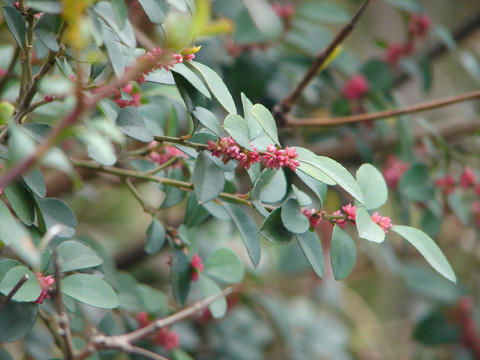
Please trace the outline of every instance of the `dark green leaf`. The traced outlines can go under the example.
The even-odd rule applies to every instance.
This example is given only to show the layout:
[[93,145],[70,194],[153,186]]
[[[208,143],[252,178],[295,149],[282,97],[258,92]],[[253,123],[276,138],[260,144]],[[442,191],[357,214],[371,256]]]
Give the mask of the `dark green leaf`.
[[23,265],[21,263],[15,260],[7,259],[5,260],[0,261],[0,282],[9,270],[15,267]]
[[15,182],[10,185],[3,190],[11,206],[15,213],[21,221],[28,226],[33,224],[35,218],[34,205],[32,196],[24,186],[21,182]]
[[122,132],[128,136],[140,141],[145,142],[150,142],[154,140],[153,136],[145,125],[142,114],[134,107],[128,106],[121,110],[118,115],[116,119],[116,125]]
[[428,210],[425,210],[421,219],[421,229],[426,232],[429,236],[434,237],[437,235],[441,228],[442,224],[442,217],[437,216],[435,213],[427,209]]
[[358,185],[363,193],[365,201],[365,208],[368,210],[379,208],[381,206],[387,201],[388,195],[388,191],[387,186],[383,177],[381,173],[373,165],[369,164],[363,164],[358,170],[356,176]]
[[356,249],[355,244],[349,235],[337,225],[335,225],[333,230],[332,237],[330,258],[335,279],[340,280],[348,276],[355,266],[356,260]]
[[205,65],[197,62],[192,61],[187,64],[192,66],[200,72],[211,91],[215,97],[219,102],[229,113],[236,114],[237,112],[235,104],[231,95],[228,89],[218,74],[214,71]]
[[374,59],[365,63],[362,67],[361,71],[366,78],[370,86],[373,90],[377,90],[382,92],[389,90],[393,83],[394,77],[391,68],[389,64],[379,59]]
[[247,213],[239,206],[227,203],[223,204],[229,214],[237,228],[244,242],[251,260],[254,266],[258,266],[260,259],[261,254],[260,241],[257,230],[257,226]]
[[403,237],[414,246],[433,268],[446,278],[453,282],[456,282],[456,277],[447,259],[435,242],[428,235],[417,229],[407,226],[395,225],[390,229]]
[[281,216],[282,222],[286,229],[294,233],[299,234],[303,234],[308,230],[310,225],[309,220],[301,211],[299,203],[296,199],[290,198],[285,203],[282,207]]
[[279,207],[274,210],[270,214],[265,220],[260,229],[260,234],[266,239],[271,242],[278,244],[285,244],[289,242],[294,238],[294,234],[285,228],[283,224],[281,214],[282,208]]
[[37,320],[38,309],[38,305],[33,303],[22,303],[11,301],[10,300],[0,313],[0,339],[2,343],[10,343],[21,339],[30,332]]
[[136,288],[143,303],[146,311],[149,313],[160,313],[158,312],[166,313],[168,308],[168,300],[166,295],[162,292],[147,285],[143,284],[137,284]]
[[295,17],[299,17],[303,19],[311,21],[316,24],[320,23],[333,24],[347,24],[350,20],[350,16],[348,12],[340,5],[334,2],[323,1],[319,2],[315,1],[310,1],[312,2],[307,2],[298,7],[295,13]]
[[302,234],[296,234],[295,237],[301,248],[307,260],[319,278],[323,278],[325,271],[324,258],[322,245],[320,240],[315,232],[307,231]]
[[471,213],[471,198],[467,195],[456,192],[452,194],[448,195],[447,200],[448,205],[453,212],[464,226],[468,225],[468,221]]
[[[14,360],[11,354],[5,349],[0,349],[0,358],[4,360]],[[1,331],[1,330],[0,331],[0,341],[4,342],[2,338]],[[0,321],[0,329],[1,329],[1,319]]]
[[[201,275],[199,280],[203,295],[207,297],[213,296],[221,292],[220,287],[213,281],[206,276]],[[211,313],[214,318],[220,318],[224,316],[226,312],[227,308],[227,304],[226,300],[224,296],[221,296],[217,301],[210,305],[209,304],[209,309]]]
[[21,49],[23,49],[26,41],[26,25],[25,21],[19,11],[15,7],[11,6],[3,6],[2,9],[5,21],[10,31]]
[[[162,209],[171,207],[179,203],[184,199],[185,195],[185,191],[176,187],[168,186],[166,192],[165,198],[161,205]],[[169,174],[169,178],[177,180],[184,181],[185,179],[182,172],[181,168],[176,168],[171,170]]]
[[416,163],[411,165],[409,169],[405,172],[401,179],[399,183],[399,189],[401,193],[409,199],[413,201],[423,202],[427,202],[434,198],[434,190],[432,182],[430,178],[429,171],[426,165],[420,163]]
[[55,52],[59,50],[59,46],[57,41],[56,26],[58,16],[53,14],[47,14],[42,15],[38,21],[35,27],[34,31],[37,38],[50,50]]
[[179,74],[185,78],[191,85],[206,97],[209,99],[211,99],[210,93],[202,81],[196,74],[195,72],[185,65],[186,64],[180,63],[182,64],[177,64],[173,67],[171,71],[172,71]]
[[165,20],[166,15],[170,7],[169,3],[165,0],[138,0],[151,22],[155,24],[162,24]]
[[17,223],[4,203],[0,201],[0,240],[6,245],[18,244],[23,237],[28,237],[26,230],[18,223]]
[[219,280],[225,283],[230,284],[238,283],[243,279],[244,273],[244,265],[236,254],[228,248],[220,248],[211,255],[205,263],[205,274],[216,280]]
[[77,220],[75,215],[71,209],[66,203],[59,199],[51,198],[46,198],[38,201],[39,206],[44,220],[46,225],[47,230],[53,226],[57,224],[63,225],[68,228],[61,232],[66,236],[70,236],[76,233],[74,229],[78,226]]
[[192,176],[193,184],[197,199],[201,203],[207,202],[216,198],[223,190],[225,183],[225,176],[223,171],[211,160],[206,156],[204,152],[201,152],[197,157]]
[[385,233],[380,226],[373,221],[371,217],[367,211],[364,207],[358,207],[356,214],[356,225],[359,233],[359,237],[373,242],[380,243],[385,240]]
[[103,264],[103,260],[89,247],[78,241],[71,240],[63,242],[57,247],[57,253],[61,261],[60,264],[60,270],[63,272],[67,272],[75,270],[84,269],[94,267]]
[[224,128],[231,137],[241,146],[247,149],[251,149],[250,140],[250,136],[248,124],[242,117],[236,114],[229,114],[226,118],[223,125]]
[[287,192],[287,181],[283,169],[278,170],[274,169],[266,169],[261,173],[260,179],[262,182],[260,197],[261,201],[267,203],[275,203],[281,201],[285,196]]
[[196,107],[194,112],[193,113],[193,114],[198,121],[208,129],[214,133],[215,135],[220,136],[221,134],[221,129],[220,124],[217,118],[213,113],[206,109],[201,107]]
[[34,9],[42,12],[60,14],[63,10],[63,5],[62,1],[58,0],[27,0],[26,5]]
[[275,121],[269,110],[260,104],[255,104],[250,111],[261,127],[271,140],[274,145],[280,145],[277,128]]
[[164,227],[161,222],[156,219],[154,219],[147,229],[147,236],[145,245],[144,250],[149,254],[154,254],[158,252],[163,246],[165,242],[166,236],[166,232]]
[[191,114],[193,114],[193,111],[198,107],[206,107],[206,97],[200,92],[187,80],[183,76],[176,73],[172,72],[173,77],[179,93],[184,102],[186,107]]
[[458,326],[451,321],[444,313],[437,310],[430,313],[419,322],[416,327],[413,335],[416,340],[424,344],[431,345],[441,345],[458,342],[460,340],[461,332]]
[[98,308],[107,309],[116,308],[119,304],[119,300],[117,295],[108,283],[94,275],[84,274],[74,274],[63,279],[61,287],[62,293],[84,303]]
[[20,302],[32,302],[38,299],[40,295],[42,290],[40,286],[34,273],[27,268],[23,266],[18,266],[9,270],[2,280],[0,284],[0,291],[3,295],[7,295],[11,291],[24,275],[28,275],[29,279],[25,282],[15,294],[12,298],[12,300]]
[[171,274],[173,291],[174,297],[176,302],[182,306],[185,302],[187,298],[190,291],[191,276],[190,261],[188,257],[184,253],[181,249],[175,246],[172,246],[172,257]]
[[46,195],[46,188],[43,175],[41,171],[38,167],[34,167],[31,171],[27,173],[22,176],[23,179],[28,188],[34,193],[41,198],[44,198]]
[[205,221],[209,217],[210,213],[207,209],[207,205],[210,209],[211,207],[206,204],[210,204],[219,209],[222,213],[226,220],[229,220],[229,216],[225,212],[222,206],[213,202],[213,201],[199,205],[196,197],[195,192],[189,192],[187,199],[187,206],[185,216],[184,225],[190,228],[195,227]]

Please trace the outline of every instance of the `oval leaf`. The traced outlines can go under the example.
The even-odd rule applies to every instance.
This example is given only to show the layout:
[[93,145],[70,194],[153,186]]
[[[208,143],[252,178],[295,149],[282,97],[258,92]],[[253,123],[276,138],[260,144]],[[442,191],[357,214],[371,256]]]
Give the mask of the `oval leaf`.
[[33,303],[26,303],[11,301],[9,301],[0,313],[0,339],[3,344],[16,341],[22,338],[30,332],[36,322],[38,313],[38,305]]
[[220,248],[211,255],[205,263],[205,274],[217,280],[219,280],[225,283],[231,284],[240,282],[243,278],[244,274],[244,265],[236,254],[228,248]]
[[250,258],[254,266],[258,266],[260,259],[261,254],[260,241],[257,230],[256,224],[244,210],[238,206],[224,202],[224,206],[237,228],[247,249]]
[[316,274],[321,278],[325,277],[324,276],[325,270],[323,250],[321,242],[316,233],[311,231],[307,231],[302,234],[296,234],[295,237],[299,244],[307,260]]
[[[221,292],[220,287],[213,281],[205,276],[201,275],[199,280],[203,295],[207,297],[213,296]],[[216,301],[212,304],[208,306],[211,313],[214,318],[220,318],[224,316],[227,310],[227,304],[226,300],[224,296],[222,296]]]
[[309,220],[300,210],[300,206],[297,200],[290,198],[285,203],[282,207],[281,216],[282,221],[286,229],[294,233],[301,234],[305,233],[309,228],[310,225]]
[[198,76],[188,67],[185,64],[181,63],[176,65],[170,70],[181,75],[194,87],[201,93],[206,97],[209,99],[211,99],[210,93]]
[[221,129],[220,124],[217,118],[213,113],[206,109],[202,107],[196,107],[194,112],[193,113],[193,114],[201,124],[214,133],[215,135],[220,136],[221,134]]
[[281,214],[282,208],[281,207],[274,209],[270,214],[265,220],[260,229],[260,234],[266,239],[271,242],[278,244],[285,244],[289,242],[294,238],[294,234],[285,228],[283,224]]
[[384,179],[381,173],[377,168],[370,164],[363,164],[358,170],[356,176],[358,184],[363,193],[365,201],[365,208],[368,210],[379,208],[381,206],[387,201],[388,195],[388,189]]
[[447,259],[433,239],[423,232],[417,229],[407,226],[395,225],[390,229],[404,238],[414,246],[422,255],[432,267],[442,275],[451,281],[456,283],[456,277]]
[[248,124],[242,117],[236,114],[229,114],[226,118],[223,125],[224,128],[233,139],[241,146],[247,149],[251,149],[250,140],[250,136]]
[[24,186],[21,182],[15,182],[4,189],[4,192],[12,208],[20,220],[25,224],[29,226],[34,222],[35,215],[34,210],[34,205],[32,196]]
[[62,293],[84,303],[98,308],[109,309],[116,308],[119,304],[119,300],[117,295],[110,285],[108,283],[94,275],[84,274],[74,274],[63,279],[61,285]]
[[202,151],[197,157],[192,176],[193,184],[197,199],[199,203],[207,202],[216,198],[223,190],[225,183],[225,173]]
[[379,225],[374,222],[368,212],[362,207],[358,207],[356,214],[356,224],[359,235],[359,237],[373,242],[380,243],[385,240],[385,233]]
[[150,21],[155,24],[162,24],[165,20],[166,15],[170,7],[169,3],[165,0],[139,0],[139,2],[143,8]]
[[130,107],[126,107],[120,111],[116,119],[116,126],[126,135],[137,140],[144,142],[150,142],[154,140],[151,133],[145,125],[142,114],[134,107],[128,106]]
[[330,258],[335,279],[340,280],[348,276],[355,266],[356,260],[356,247],[351,237],[337,225],[335,224],[332,235]]
[[31,171],[23,175],[22,177],[27,187],[34,193],[41,198],[44,198],[46,195],[46,187],[43,175],[41,171],[38,167],[34,167]]
[[172,255],[171,276],[173,292],[175,300],[177,303],[183,306],[188,296],[190,289],[191,280],[190,265],[190,261],[189,259],[180,248],[174,247],[172,249]]
[[71,236],[75,233],[75,229],[78,225],[76,217],[72,210],[66,203],[59,199],[51,198],[46,198],[48,199],[43,199],[38,202],[46,227],[46,230],[50,229],[53,225],[59,224],[63,225],[69,229],[62,231],[62,235],[67,236]]
[[61,261],[60,271],[65,272],[81,269],[84,269],[94,267],[103,264],[103,260],[89,247],[78,241],[73,240],[69,240],[61,243],[57,248],[57,253]]
[[277,128],[275,121],[269,110],[261,104],[255,104],[250,112],[254,117],[260,125],[263,130],[268,136],[272,141],[275,145],[280,145]]
[[18,266],[9,270],[2,280],[0,284],[0,291],[3,295],[7,295],[15,286],[24,275],[28,275],[29,279],[25,282],[15,294],[12,298],[12,300],[20,302],[32,302],[38,299],[42,291],[40,286],[34,273],[27,268],[23,266]]
[[3,6],[2,9],[3,15],[9,29],[18,44],[22,50],[26,41],[26,24],[24,19],[20,13],[15,7],[11,6]]
[[156,219],[154,219],[147,229],[147,236],[145,245],[144,250],[149,254],[154,254],[158,252],[163,246],[165,242],[166,236],[166,232],[164,226]]

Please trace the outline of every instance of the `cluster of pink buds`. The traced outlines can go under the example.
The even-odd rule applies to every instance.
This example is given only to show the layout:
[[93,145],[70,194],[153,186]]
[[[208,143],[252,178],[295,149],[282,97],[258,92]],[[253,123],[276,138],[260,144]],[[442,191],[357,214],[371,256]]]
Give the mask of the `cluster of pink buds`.
[[46,276],[42,276],[42,274],[40,273],[36,273],[36,276],[42,290],[41,293],[38,298],[33,302],[35,303],[42,304],[45,299],[50,299],[50,295],[48,292],[52,290],[52,286],[55,282],[54,278],[50,275]]
[[255,146],[252,146],[252,151],[244,148],[237,144],[233,138],[229,137],[221,137],[216,143],[211,140],[207,141],[208,145],[207,150],[212,151],[212,155],[220,158],[223,156],[222,160],[226,165],[232,158],[238,161],[243,168],[249,169],[251,166],[253,164],[260,161],[260,157]]
[[400,58],[405,56],[409,56],[413,54],[415,50],[415,45],[414,43],[416,38],[424,38],[428,32],[431,27],[431,20],[427,15],[415,14],[410,14],[409,22],[407,26],[407,39],[405,43],[392,43],[388,45],[386,52],[384,56],[385,61],[392,65],[392,66],[396,67]]
[[470,296],[463,296],[458,302],[447,314],[450,321],[458,326],[460,333],[460,343],[472,352],[473,358],[478,359],[480,358],[480,335],[476,325],[474,313],[474,299]]
[[0,69],[0,77],[4,77],[7,73],[5,69],[1,68]]
[[272,8],[275,13],[281,18],[286,19],[290,19],[295,13],[295,8],[294,4],[290,3],[283,4],[275,2],[273,3],[272,4]]
[[[188,158],[188,155],[187,155],[173,146],[161,146],[157,141],[153,141],[149,143],[149,147],[150,151],[147,156],[153,162],[161,165],[165,163],[174,157],[179,158]],[[171,165],[173,167],[177,167],[181,166],[180,161]]]
[[367,79],[361,74],[355,74],[344,86],[342,92],[343,96],[348,99],[357,101],[369,91],[369,85]]
[[[163,347],[168,351],[170,351],[174,349],[179,348],[180,344],[179,337],[178,333],[171,331],[167,328],[161,328],[156,334],[151,337],[152,343],[159,345]],[[141,312],[137,314],[137,321],[141,329],[147,326],[152,323],[152,321],[149,316],[147,312]]]
[[[349,222],[355,225],[356,217],[356,213],[357,209],[355,205],[347,204],[340,210],[335,211],[332,215],[335,217],[342,217],[332,219],[332,222],[336,224],[342,228],[346,228]],[[391,219],[388,217],[383,217],[377,212],[370,216],[372,220],[380,226],[385,233],[388,233],[388,229],[392,227]],[[322,215],[319,211],[303,209],[303,214],[309,218],[311,228],[319,225]]]
[[271,169],[284,167],[288,166],[292,171],[296,171],[296,168],[300,165],[299,160],[295,159],[298,155],[296,152],[296,148],[294,147],[289,148],[288,146],[284,149],[277,149],[273,144],[267,145],[267,151],[263,157],[267,168]]
[[202,273],[204,269],[204,264],[202,263],[202,259],[199,255],[195,253],[192,258],[190,265],[190,270],[191,280],[195,282],[198,281],[200,273]]
[[403,175],[409,168],[410,164],[407,162],[400,161],[397,157],[393,155],[389,155],[386,160],[386,162],[382,172],[384,178],[386,182],[388,187],[392,189],[396,189]]
[[141,94],[137,92],[133,92],[133,86],[130,82],[129,84],[122,88],[122,91],[130,95],[132,99],[133,100],[125,100],[121,98],[121,92],[117,90],[115,90],[116,94],[114,101],[122,108],[129,106],[139,107],[141,104]]
[[472,168],[468,166],[466,166],[461,176],[460,175],[458,185],[455,179],[451,174],[448,174],[444,177],[435,179],[435,186],[441,189],[444,195],[448,195],[454,192],[459,187],[465,190],[473,189],[475,194],[480,197],[480,185],[476,175]]
[[145,76],[149,74],[152,70],[164,69],[168,71],[176,65],[184,62],[193,60],[195,58],[195,54],[200,50],[201,46],[194,46],[184,49],[181,53],[170,55],[168,60],[163,59],[167,56],[164,50],[158,47],[151,50],[147,52],[139,58],[139,61],[145,61],[154,65],[149,69],[142,72],[139,76],[137,80],[138,83],[142,83],[146,81]]
[[54,99],[53,96],[52,96],[46,95],[48,96],[45,96],[44,100],[48,102],[53,102]]

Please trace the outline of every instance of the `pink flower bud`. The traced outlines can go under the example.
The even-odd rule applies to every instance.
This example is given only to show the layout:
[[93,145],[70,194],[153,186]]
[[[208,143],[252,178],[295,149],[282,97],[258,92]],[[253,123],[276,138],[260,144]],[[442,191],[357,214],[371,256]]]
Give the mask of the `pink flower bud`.
[[348,99],[353,100],[358,100],[369,91],[369,86],[368,82],[365,77],[361,74],[356,74],[346,83],[342,91],[343,95]]

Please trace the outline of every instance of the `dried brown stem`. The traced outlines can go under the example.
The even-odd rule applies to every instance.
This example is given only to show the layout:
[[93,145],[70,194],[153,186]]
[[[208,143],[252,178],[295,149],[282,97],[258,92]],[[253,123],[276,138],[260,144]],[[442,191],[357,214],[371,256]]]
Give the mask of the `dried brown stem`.
[[25,283],[29,278],[28,274],[26,274],[22,276],[22,277],[13,288],[7,295],[3,301],[0,305],[0,313],[10,300],[19,290]]
[[329,57],[335,50],[346,38],[350,34],[354,28],[356,23],[371,0],[366,0],[356,13],[348,24],[344,26],[327,47],[319,53],[302,79],[291,93],[275,106],[272,112],[278,126],[284,126],[287,121],[286,117],[297,102],[302,92],[318,73]]
[[480,90],[475,91],[459,95],[447,97],[426,102],[414,105],[407,106],[403,108],[350,116],[334,118],[316,119],[291,119],[286,123],[290,126],[313,126],[324,127],[358,123],[368,121],[376,120],[390,117],[394,117],[406,114],[415,113],[434,109],[462,102],[480,98]]

